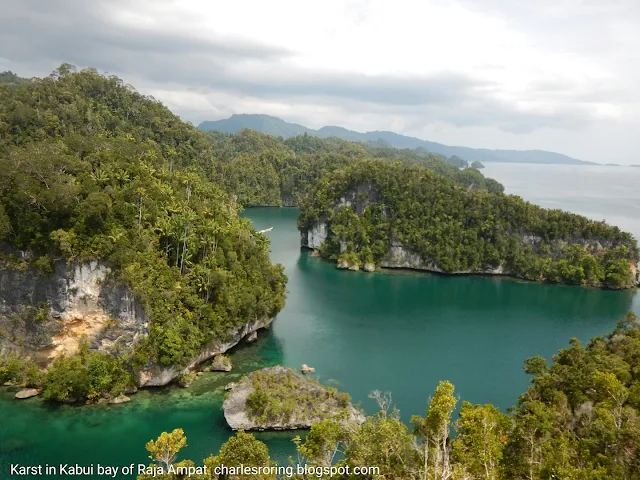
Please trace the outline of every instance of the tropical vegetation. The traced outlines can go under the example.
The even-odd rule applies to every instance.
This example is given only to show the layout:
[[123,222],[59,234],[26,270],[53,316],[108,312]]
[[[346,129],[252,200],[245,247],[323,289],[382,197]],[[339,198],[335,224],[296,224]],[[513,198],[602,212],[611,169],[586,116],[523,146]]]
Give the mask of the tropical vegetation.
[[571,213],[539,207],[512,195],[469,188],[421,166],[372,160],[363,161],[332,173],[323,179],[302,202],[298,226],[305,233],[320,223],[327,223],[329,235],[319,249],[322,255],[354,268],[367,264],[393,264],[392,250],[398,247],[419,255],[422,264],[415,267],[445,272],[476,272],[499,271],[530,280],[621,288],[635,286],[635,270],[639,253],[636,239],[618,228]]
[[[286,277],[281,266],[270,264],[268,238],[254,231],[249,221],[238,216],[239,206],[224,190],[208,179],[212,169],[212,149],[202,133],[185,123],[152,98],[145,97],[115,77],[106,77],[91,69],[76,72],[71,65],[63,65],[49,77],[16,84],[0,84],[0,234],[3,268],[36,268],[50,275],[56,262],[80,263],[95,260],[108,264],[115,279],[127,285],[144,308],[150,320],[149,334],[137,347],[124,366],[128,370],[151,362],[162,365],[185,365],[208,341],[225,339],[231,329],[248,322],[274,316],[284,305]],[[59,367],[71,375],[87,372],[82,358],[61,360]],[[49,397],[60,400],[66,395],[62,389]],[[44,376],[46,384],[53,381],[54,374]],[[91,391],[81,387],[71,389],[80,392]]]
[[[370,397],[377,401],[380,410],[361,425],[343,425],[327,420],[314,424],[303,441],[299,436],[295,438],[297,456],[278,470],[268,470],[248,475],[236,474],[216,475],[215,466],[274,467],[266,445],[248,433],[240,432],[223,445],[218,455],[209,457],[202,464],[208,469],[190,477],[198,480],[213,479],[265,479],[284,478],[309,479],[313,478],[415,480],[569,480],[640,479],[640,319],[630,312],[611,334],[595,338],[585,347],[575,339],[555,356],[550,367],[542,357],[529,358],[525,363],[525,371],[532,375],[531,385],[508,415],[491,405],[475,405],[465,401],[460,404],[451,382],[441,381],[430,400],[425,416],[413,416],[410,429],[401,421],[389,394],[373,391]],[[150,449],[155,465],[163,466],[163,473],[156,478],[167,480],[185,478],[172,473],[160,456]],[[170,451],[176,454],[185,434],[181,430]],[[356,468],[373,467],[366,474],[356,475]],[[195,467],[195,462],[184,460],[174,465]],[[298,474],[297,465],[308,466],[306,474]],[[139,480],[151,477],[140,475]]]

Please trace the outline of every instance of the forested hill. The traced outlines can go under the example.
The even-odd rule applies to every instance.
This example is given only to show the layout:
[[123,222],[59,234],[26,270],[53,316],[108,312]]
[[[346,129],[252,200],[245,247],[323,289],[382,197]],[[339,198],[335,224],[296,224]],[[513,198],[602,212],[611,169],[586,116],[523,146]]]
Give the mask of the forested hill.
[[[235,204],[221,187],[209,181],[213,152],[203,134],[151,98],[142,95],[116,77],[105,77],[90,69],[75,73],[73,66],[63,65],[52,76],[17,85],[0,84],[0,242],[3,247],[2,268],[20,271],[39,269],[43,274],[51,274],[60,260],[73,264],[95,260],[111,267],[114,279],[125,284],[135,294],[149,320],[148,335],[128,354],[119,358],[126,372],[135,365],[186,365],[209,341],[225,339],[230,329],[273,316],[284,305],[285,279],[281,266],[270,264],[268,239],[254,231],[249,220],[238,217]],[[87,396],[92,388],[100,392],[122,387],[120,376],[93,378],[88,363],[100,360],[86,354],[70,362],[54,362],[45,394],[58,399]],[[0,317],[0,351],[21,340],[12,337],[20,328],[9,317],[6,332]],[[57,325],[48,308],[42,307],[37,324]],[[56,382],[66,376],[79,381],[67,389]],[[22,321],[34,325],[26,309]]]
[[0,72],[0,84],[19,84],[29,82],[29,80],[25,78],[20,77],[16,74],[11,71]]
[[235,134],[206,131],[205,136],[213,148],[210,178],[221,185],[244,206],[266,205],[297,206],[312,186],[317,184],[323,176],[336,170],[366,160],[378,158],[388,163],[398,162],[428,168],[467,188],[500,192],[504,190],[503,186],[493,179],[486,178],[475,168],[459,168],[437,156],[421,150],[396,149],[375,144],[360,144],[339,139],[335,137],[323,139],[305,134],[283,139],[251,130],[244,129]]
[[298,124],[287,122],[279,118],[267,115],[236,114],[227,119],[202,122],[198,128],[205,131],[212,130],[229,133],[235,133],[244,128],[248,128],[272,135],[287,138],[298,135],[307,134],[322,138],[335,137],[350,141],[366,143],[370,142],[386,144],[386,146],[402,149],[413,149],[422,148],[434,154],[442,155],[447,158],[454,156],[460,157],[470,163],[474,161],[488,162],[559,164],[594,165],[596,163],[576,159],[562,154],[540,150],[503,150],[479,149],[457,146],[449,146],[387,131],[375,131],[362,133],[335,126],[326,126],[316,130],[308,128]]
[[362,162],[332,174],[314,189],[302,203],[299,223],[304,245],[319,250],[324,257],[336,260],[342,268],[371,270],[377,266],[409,268],[448,273],[488,273],[505,274],[532,280],[620,288],[635,287],[639,251],[636,239],[616,227],[558,210],[548,210],[529,203],[516,196],[466,189],[426,169],[405,165],[371,161]]

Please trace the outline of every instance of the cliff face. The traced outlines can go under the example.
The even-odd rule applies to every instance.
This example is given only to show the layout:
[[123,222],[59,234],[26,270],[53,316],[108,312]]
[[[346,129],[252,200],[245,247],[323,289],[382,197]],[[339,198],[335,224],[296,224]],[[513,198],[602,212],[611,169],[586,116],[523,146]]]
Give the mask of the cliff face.
[[[36,268],[18,270],[10,267],[0,268],[0,352],[10,351],[34,358],[40,366],[45,366],[61,355],[72,355],[76,353],[83,338],[89,342],[90,348],[113,354],[131,350],[137,343],[148,335],[149,327],[147,316],[131,291],[111,278],[109,268],[97,262],[78,264],[55,262],[53,273],[46,275]],[[228,332],[226,341],[213,342],[203,348],[198,356],[190,361],[186,368],[160,366],[151,363],[136,373],[139,387],[164,386],[198,364],[226,351],[257,330],[268,326],[272,320],[268,318],[245,324]]]
[[0,349],[13,351],[32,356],[41,364],[46,364],[62,354],[71,355],[77,352],[81,340],[84,336],[90,343],[91,348],[109,352],[119,349],[130,349],[147,333],[148,325],[144,312],[129,289],[110,280],[108,268],[96,262],[81,264],[71,264],[55,262],[53,274],[46,275],[36,268],[17,270],[9,267],[0,269]]
[[273,319],[268,318],[248,323],[236,328],[229,332],[226,341],[216,341],[212,342],[203,348],[198,356],[190,361],[186,367],[182,368],[171,366],[165,366],[153,364],[149,364],[137,372],[137,382],[140,387],[156,387],[166,385],[179,376],[190,371],[199,364],[219,354],[227,351],[238,344],[241,340],[255,332],[261,328],[267,328]]

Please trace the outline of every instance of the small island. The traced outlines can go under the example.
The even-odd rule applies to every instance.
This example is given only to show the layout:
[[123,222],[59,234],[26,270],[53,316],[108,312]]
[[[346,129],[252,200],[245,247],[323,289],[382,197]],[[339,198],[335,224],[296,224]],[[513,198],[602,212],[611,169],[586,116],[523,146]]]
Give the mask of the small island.
[[485,168],[485,166],[479,161],[473,161],[471,164],[470,168],[477,169],[477,170]]
[[288,430],[311,427],[315,423],[332,418],[342,423],[353,423],[360,424],[365,421],[365,416],[351,404],[349,395],[321,384],[317,381],[308,377],[304,378],[292,369],[280,366],[275,366],[251,373],[233,386],[223,405],[225,419],[233,430]]
[[298,221],[302,246],[316,251],[320,256],[334,261],[342,269],[373,271],[379,268],[400,268],[451,274],[506,275],[529,280],[617,289],[636,287],[637,281],[638,245],[633,236],[615,227],[560,210],[545,209],[525,201],[517,196],[470,189],[423,167],[383,163],[375,160],[362,162],[329,175],[303,200]]

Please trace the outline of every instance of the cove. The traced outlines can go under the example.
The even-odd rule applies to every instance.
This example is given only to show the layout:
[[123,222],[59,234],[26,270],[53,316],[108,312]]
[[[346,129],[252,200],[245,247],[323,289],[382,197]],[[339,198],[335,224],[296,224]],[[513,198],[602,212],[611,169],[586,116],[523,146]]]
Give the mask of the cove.
[[[257,343],[235,349],[231,355],[235,366],[233,374],[211,373],[201,376],[190,389],[172,388],[140,391],[129,404],[112,406],[49,406],[37,399],[18,402],[7,388],[0,389],[0,478],[9,478],[10,463],[27,465],[66,463],[116,465],[148,462],[144,443],[169,429],[184,428],[189,444],[181,456],[199,462],[222,444],[232,433],[226,426],[220,410],[224,385],[242,373],[276,363],[297,368],[304,362],[316,368],[318,379],[346,391],[371,414],[376,406],[366,397],[372,389],[389,390],[405,421],[413,414],[424,414],[429,396],[439,380],[451,380],[460,398],[476,403],[490,402],[504,409],[514,404],[529,382],[521,367],[525,358],[537,354],[549,357],[575,336],[583,341],[609,331],[628,310],[640,311],[636,290],[611,291],[523,282],[504,278],[438,276],[433,274],[392,271],[370,274],[337,270],[334,265],[300,251],[296,209],[254,208],[242,213],[253,220],[256,229],[274,228],[268,234],[272,242],[272,260],[283,264],[289,277],[287,303],[269,331],[262,334]],[[268,444],[274,458],[284,461],[293,451],[290,433],[257,435]]]

